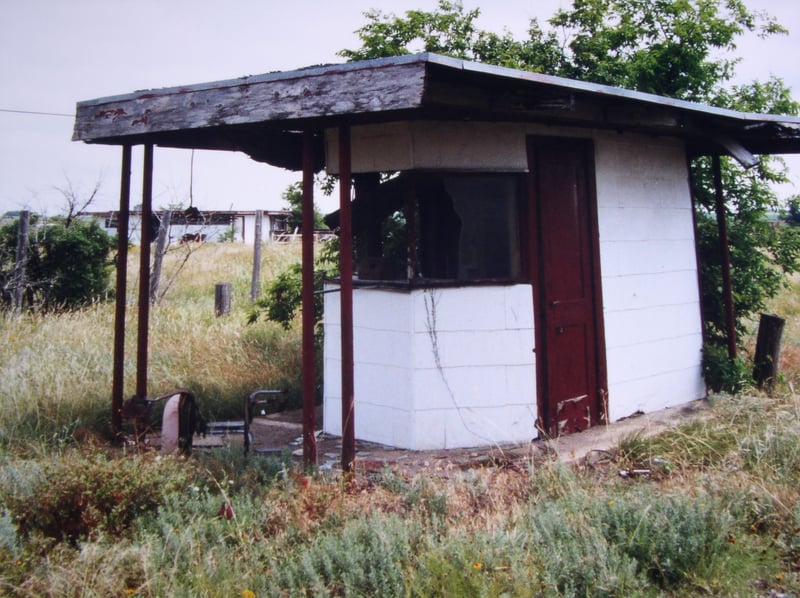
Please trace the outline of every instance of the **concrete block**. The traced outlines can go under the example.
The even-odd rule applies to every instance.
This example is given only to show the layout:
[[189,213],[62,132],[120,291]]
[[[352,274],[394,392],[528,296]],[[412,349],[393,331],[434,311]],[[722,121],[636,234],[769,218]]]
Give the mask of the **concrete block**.
[[635,310],[605,311],[604,316],[606,346],[610,348],[633,345],[655,341],[659,339],[698,334],[702,334],[702,325],[700,317],[700,307],[698,302],[690,303],[660,306]]
[[638,275],[691,270],[696,271],[697,262],[695,248],[693,242],[684,240],[668,241],[622,241],[612,242],[606,241],[601,243],[601,272],[604,277]]
[[607,349],[607,365],[609,384],[657,376],[667,372],[678,371],[700,366],[702,362],[702,337],[699,333],[695,335],[658,340],[653,342]]
[[675,407],[706,396],[706,391],[701,368],[697,367],[684,370],[669,372],[656,376],[612,384],[609,385],[609,418],[612,422],[640,411],[645,412],[651,412],[670,407]]
[[618,277],[603,277],[603,299],[604,309],[611,311],[617,311],[643,309],[658,306],[692,303],[698,301],[697,275],[695,271],[686,271]]

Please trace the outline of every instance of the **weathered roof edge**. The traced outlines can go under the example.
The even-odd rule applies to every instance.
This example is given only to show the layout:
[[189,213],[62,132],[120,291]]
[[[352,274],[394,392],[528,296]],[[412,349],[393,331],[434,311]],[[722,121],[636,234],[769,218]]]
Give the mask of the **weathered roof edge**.
[[463,60],[431,53],[414,55],[424,57],[427,62],[465,71],[507,78],[512,78],[565,89],[626,100],[630,100],[712,115],[748,121],[769,122],[800,125],[800,116],[796,116],[743,112],[709,105],[691,101],[672,98],[651,93],[636,91],[609,85],[565,78],[558,76]]
[[355,62],[327,64],[304,67],[286,71],[276,71],[255,75],[248,75],[232,79],[228,79],[159,88],[139,90],[130,93],[101,97],[88,100],[78,101],[76,105],[88,107],[148,97],[181,93],[239,87],[243,85],[272,82],[337,73],[389,66],[428,62],[427,58],[431,54],[417,54],[367,60]]
[[419,53],[409,55],[352,62],[305,67],[287,71],[278,71],[257,75],[186,85],[135,91],[131,93],[97,98],[77,102],[77,107],[88,107],[123,101],[198,91],[229,88],[262,83],[333,74],[396,65],[419,64],[431,64],[462,71],[530,82],[580,92],[668,107],[742,121],[769,122],[800,126],[800,116],[794,116],[745,112],[712,106],[705,104],[616,87],[604,84],[569,79],[557,76],[464,60],[433,53]]

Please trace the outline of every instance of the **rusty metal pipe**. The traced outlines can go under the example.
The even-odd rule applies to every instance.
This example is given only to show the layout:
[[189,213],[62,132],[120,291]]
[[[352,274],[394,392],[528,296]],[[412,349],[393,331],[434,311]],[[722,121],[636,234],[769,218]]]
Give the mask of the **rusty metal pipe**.
[[114,440],[119,442],[122,432],[122,407],[124,399],[124,356],[127,279],[128,239],[132,152],[131,145],[123,145],[122,157],[120,191],[120,203],[117,221],[118,238],[117,243],[116,281],[115,298],[115,319],[113,357],[111,430]]
[[354,411],[354,357],[353,334],[353,252],[351,194],[352,185],[351,166],[351,140],[349,127],[340,127],[339,132],[339,174],[340,196],[340,286],[341,350],[342,417],[342,446],[341,465],[344,472],[349,473],[354,472],[355,456]]
[[[154,149],[152,144],[145,144],[144,149],[142,198],[140,268],[139,275],[137,358],[136,395],[141,398],[147,397],[148,370],[148,343],[150,296],[150,248],[151,238],[150,223],[152,210],[153,153]],[[137,444],[141,444],[144,440],[146,422],[137,418],[136,427]]]
[[723,296],[726,319],[728,354],[730,359],[734,359],[737,355],[737,343],[735,313],[732,284],[730,251],[728,235],[727,219],[722,184],[720,156],[716,155],[712,158],[715,193],[715,202],[721,257],[721,262],[723,289]]
[[303,437],[303,458],[306,464],[315,464],[317,460],[315,429],[315,405],[316,401],[314,328],[315,324],[314,289],[314,207],[313,190],[314,184],[313,151],[313,132],[305,131],[303,137],[302,223],[302,327],[303,381],[302,419]]

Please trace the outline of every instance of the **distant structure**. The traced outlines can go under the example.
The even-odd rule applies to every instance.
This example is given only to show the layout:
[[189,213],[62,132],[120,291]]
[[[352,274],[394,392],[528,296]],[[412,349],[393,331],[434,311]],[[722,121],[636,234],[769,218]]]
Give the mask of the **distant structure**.
[[[256,211],[200,211],[195,207],[187,210],[172,210],[170,222],[170,243],[196,241],[217,242],[222,241],[243,242],[252,242],[255,237]],[[262,240],[268,242],[289,240],[293,232],[288,228],[288,222],[291,212],[287,210],[270,211],[266,209],[263,213],[262,228]],[[98,219],[108,234],[116,236],[118,225],[118,211],[106,211],[104,212],[82,212],[78,217]],[[141,241],[142,217],[141,210],[131,210],[129,220],[129,242],[136,245]],[[163,214],[164,210],[154,212],[153,226],[156,230]]]

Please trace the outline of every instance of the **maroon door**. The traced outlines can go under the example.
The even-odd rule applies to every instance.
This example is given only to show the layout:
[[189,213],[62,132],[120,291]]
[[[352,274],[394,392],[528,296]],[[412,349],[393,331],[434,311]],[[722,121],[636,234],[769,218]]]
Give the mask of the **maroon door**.
[[605,365],[602,334],[602,321],[594,181],[593,144],[587,140],[540,137],[529,137],[528,144],[531,207],[529,239],[531,278],[533,284],[536,321],[537,385],[541,430],[552,436],[581,431],[599,422],[605,411]]

